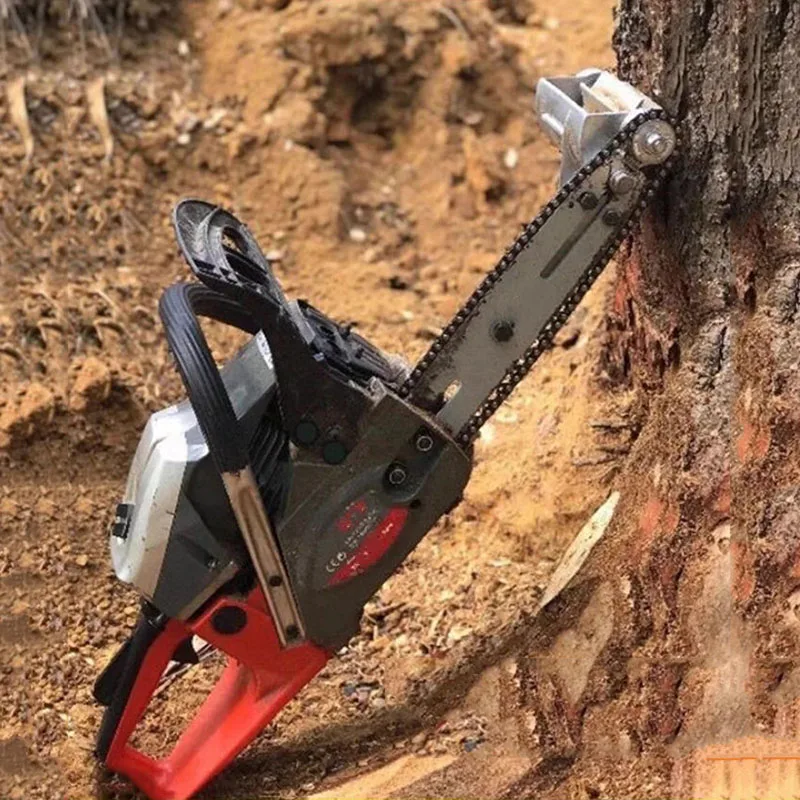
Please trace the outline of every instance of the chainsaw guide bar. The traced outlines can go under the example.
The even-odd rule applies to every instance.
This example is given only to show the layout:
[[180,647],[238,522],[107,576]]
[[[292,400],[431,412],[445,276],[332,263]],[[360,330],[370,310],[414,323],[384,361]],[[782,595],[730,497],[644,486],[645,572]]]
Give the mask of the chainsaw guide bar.
[[[668,171],[678,136],[662,108],[632,86],[601,70],[588,70],[573,76],[540,80],[536,114],[561,151],[560,189],[499,260],[413,368],[302,300],[288,300],[250,230],[230,212],[201,200],[184,200],[174,209],[173,222],[179,247],[197,281],[169,286],[158,305],[167,340],[186,391],[186,400],[152,415],[141,436],[110,534],[111,558],[117,577],[139,590],[143,606],[136,628],[96,681],[94,697],[105,709],[95,753],[109,769],[128,777],[152,800],[187,800],[230,763],[358,631],[364,606],[444,514],[459,504],[473,468],[473,439],[547,348],[635,224]],[[152,699],[190,668],[218,652],[228,659],[220,678],[169,754],[155,759],[132,746],[133,735]],[[199,319],[207,317],[249,334],[249,342],[220,369],[214,361]]]
[[[642,182],[620,198],[621,210],[606,201],[614,197],[608,190],[604,203],[593,179],[601,169],[617,160],[623,169],[636,132],[649,122],[668,120],[664,110],[652,109],[637,116],[585,165],[578,170],[528,225],[429,347],[399,391],[400,395],[422,405],[445,389],[450,380],[457,380],[458,371],[454,353],[462,349],[461,364],[479,354],[491,359],[502,357],[507,341],[497,341],[504,324],[512,337],[517,323],[511,319],[495,321],[491,332],[482,331],[483,341],[466,352],[465,344],[471,326],[503,291],[509,277],[519,270],[531,271],[526,294],[516,296],[519,315],[530,312],[539,300],[534,291],[554,275],[567,253],[555,253],[552,261],[537,273],[534,250],[537,236],[545,236],[565,210],[576,209],[575,216],[588,216],[592,222],[602,215],[600,223],[608,229],[605,240],[565,295],[563,300],[549,315],[532,342],[520,354],[518,346],[513,360],[496,383],[479,402],[463,422],[461,416],[456,416],[456,440],[466,447],[477,435],[482,425],[492,416],[551,343],[625,238],[632,230],[667,171],[666,163],[644,169]],[[447,406],[438,415],[447,422],[453,417]],[[489,349],[489,339],[495,339],[496,353]]]

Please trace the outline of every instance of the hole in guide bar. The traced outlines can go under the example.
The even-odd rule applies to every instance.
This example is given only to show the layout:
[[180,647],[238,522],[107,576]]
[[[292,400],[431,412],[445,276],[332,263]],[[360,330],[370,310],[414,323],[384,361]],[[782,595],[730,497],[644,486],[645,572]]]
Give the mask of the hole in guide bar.
[[448,402],[453,399],[460,389],[462,384],[459,380],[455,380],[450,383],[443,393],[444,401]]

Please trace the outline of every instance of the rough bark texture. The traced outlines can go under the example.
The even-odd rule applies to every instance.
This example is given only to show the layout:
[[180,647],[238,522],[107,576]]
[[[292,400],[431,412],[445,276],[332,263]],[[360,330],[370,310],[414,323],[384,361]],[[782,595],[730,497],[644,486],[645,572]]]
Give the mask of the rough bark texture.
[[[779,777],[764,759],[783,740],[796,738],[800,690],[800,355],[800,115],[796,106],[800,65],[800,8],[794,1],[621,0],[615,41],[621,74],[659,99],[681,124],[681,157],[670,181],[624,254],[609,327],[604,369],[614,382],[634,387],[647,419],[621,481],[622,495],[611,528],[566,590],[546,608],[534,630],[520,684],[521,699],[534,710],[528,723],[532,744],[542,748],[543,761],[516,789],[524,793],[558,797],[660,797],[775,796],[777,781],[796,788],[799,761],[789,761]],[[754,756],[756,761],[719,761]]]

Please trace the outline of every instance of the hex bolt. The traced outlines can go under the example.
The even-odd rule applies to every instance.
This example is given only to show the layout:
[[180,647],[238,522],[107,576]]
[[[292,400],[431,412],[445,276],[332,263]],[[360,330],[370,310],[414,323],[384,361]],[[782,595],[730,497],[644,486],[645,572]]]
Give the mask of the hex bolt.
[[605,224],[611,227],[614,227],[620,224],[622,218],[620,214],[617,210],[613,209],[608,209],[603,215],[602,219]]
[[415,447],[420,452],[426,453],[430,451],[434,445],[434,441],[431,435],[423,431],[418,434],[415,440]]
[[582,193],[579,197],[579,203],[584,210],[591,210],[597,207],[599,201],[596,195],[589,191]]
[[609,179],[609,187],[615,195],[624,195],[629,193],[635,188],[636,182],[634,175],[622,169],[613,170]]
[[514,329],[514,323],[509,321],[501,321],[494,324],[492,328],[492,336],[497,342],[504,343],[509,341],[513,337]]
[[390,485],[397,487],[403,484],[407,478],[408,474],[406,469],[401,463],[394,463],[389,468],[387,472],[387,479]]

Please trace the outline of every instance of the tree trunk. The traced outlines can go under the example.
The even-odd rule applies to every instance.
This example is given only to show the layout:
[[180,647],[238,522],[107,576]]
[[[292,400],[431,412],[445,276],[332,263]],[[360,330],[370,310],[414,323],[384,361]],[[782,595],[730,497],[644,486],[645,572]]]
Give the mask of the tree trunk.
[[800,66],[800,7],[791,0],[621,0],[615,41],[621,75],[658,99],[681,125],[681,156],[671,178],[621,257],[604,365],[612,381],[634,387],[646,421],[619,483],[622,493],[609,529],[565,589],[539,614],[519,679],[520,701],[533,710],[526,727],[543,760],[511,793],[550,797],[754,797],[795,796],[800,786],[800,747],[795,747],[800,690],[800,329],[800,116],[796,104]]

